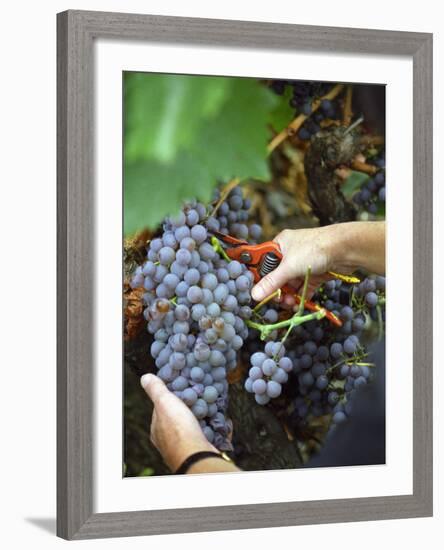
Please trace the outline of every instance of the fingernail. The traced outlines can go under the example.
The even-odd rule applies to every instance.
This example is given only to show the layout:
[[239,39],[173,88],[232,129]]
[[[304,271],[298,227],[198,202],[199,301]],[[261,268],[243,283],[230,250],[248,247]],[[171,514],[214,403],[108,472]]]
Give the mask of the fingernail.
[[149,384],[152,377],[152,374],[148,373],[146,374],[144,374],[140,379],[141,386],[145,389]]

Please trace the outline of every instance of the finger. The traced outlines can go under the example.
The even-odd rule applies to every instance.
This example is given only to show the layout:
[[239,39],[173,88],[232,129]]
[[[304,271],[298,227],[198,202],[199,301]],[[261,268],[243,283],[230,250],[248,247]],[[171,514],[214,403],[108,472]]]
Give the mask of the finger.
[[253,288],[251,293],[254,300],[259,302],[286,284],[290,276],[288,269],[285,263],[281,261],[281,264],[274,270],[259,281]]
[[154,407],[151,420],[150,431],[150,439],[153,444],[157,447],[155,436],[156,431],[157,417],[156,409]]
[[140,380],[141,385],[145,391],[152,401],[155,407],[157,406],[160,400],[165,398],[166,396],[171,395],[168,389],[162,380],[156,376],[149,373],[142,376]]

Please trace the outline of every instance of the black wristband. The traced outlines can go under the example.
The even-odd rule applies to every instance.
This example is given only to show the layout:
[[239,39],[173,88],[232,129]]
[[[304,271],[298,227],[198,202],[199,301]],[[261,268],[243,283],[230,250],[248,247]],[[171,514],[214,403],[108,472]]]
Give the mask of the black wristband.
[[213,457],[219,458],[223,460],[228,460],[220,453],[209,451],[200,451],[195,453],[194,453],[187,458],[176,471],[175,474],[185,474],[192,465],[200,460],[207,458]]

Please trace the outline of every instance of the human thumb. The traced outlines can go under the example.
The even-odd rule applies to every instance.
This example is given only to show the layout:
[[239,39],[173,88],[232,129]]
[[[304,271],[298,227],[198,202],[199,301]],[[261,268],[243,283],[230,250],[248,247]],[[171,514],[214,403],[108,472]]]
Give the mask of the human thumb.
[[157,403],[162,396],[169,394],[169,391],[162,380],[156,376],[150,373],[149,373],[142,376],[140,380],[141,385],[156,407]]
[[284,262],[281,262],[278,267],[259,281],[253,288],[251,293],[253,299],[257,302],[259,302],[286,284],[291,277],[291,276]]

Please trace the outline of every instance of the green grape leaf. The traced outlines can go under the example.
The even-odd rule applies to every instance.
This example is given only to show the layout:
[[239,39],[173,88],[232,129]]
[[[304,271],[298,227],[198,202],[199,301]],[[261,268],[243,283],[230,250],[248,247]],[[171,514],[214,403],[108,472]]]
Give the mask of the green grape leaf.
[[207,120],[217,114],[229,94],[232,79],[213,77],[140,73],[125,73],[124,80],[125,106],[125,154],[127,162],[133,162],[151,159],[166,163],[175,158],[180,148],[190,146],[195,140]]
[[154,161],[143,161],[129,164],[125,167],[124,176],[124,231],[127,236],[146,227],[153,229],[162,221],[165,216],[177,214],[180,207],[185,200],[195,198],[206,203],[210,201],[213,185],[209,183],[208,171],[201,167],[189,153],[182,153],[173,165],[167,165]]
[[[175,214],[186,199],[194,198],[206,202],[210,200],[213,188],[220,182],[226,182],[232,178],[254,178],[266,180],[269,176],[266,146],[270,137],[267,125],[271,110],[275,108],[278,98],[256,79],[217,78],[217,82],[228,81],[222,84],[224,99],[223,103],[218,99],[223,95],[212,92],[218,108],[206,106],[205,111],[211,113],[203,125],[194,124],[194,135],[181,143],[168,158],[157,154],[140,157],[128,151],[131,131],[125,137],[124,206],[124,219],[125,233],[129,234],[146,227],[155,228],[166,215]],[[151,132],[150,127],[145,127],[136,131],[145,144],[154,139],[152,135],[144,137]],[[138,107],[139,101],[132,105],[129,94],[124,108],[129,112]],[[138,117],[132,112],[131,117],[136,121]],[[197,77],[201,83],[204,77]],[[173,135],[180,135],[174,130]]]
[[269,123],[275,132],[279,132],[286,128],[295,117],[296,109],[290,106],[289,102],[292,96],[292,86],[286,86],[284,93],[280,96],[276,95],[278,100],[275,108],[270,111]]

